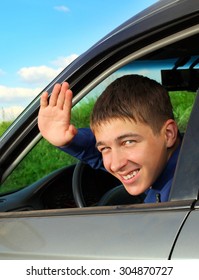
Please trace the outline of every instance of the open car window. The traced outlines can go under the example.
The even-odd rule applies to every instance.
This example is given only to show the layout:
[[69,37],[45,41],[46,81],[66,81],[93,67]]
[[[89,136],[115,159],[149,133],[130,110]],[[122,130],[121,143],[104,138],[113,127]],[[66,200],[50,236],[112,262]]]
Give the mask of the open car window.
[[[77,127],[89,127],[89,119],[91,111],[96,99],[109,84],[118,77],[129,74],[137,74],[146,76],[155,80],[163,84],[169,92],[171,100],[173,105],[175,117],[181,132],[185,134],[187,124],[196,95],[196,91],[199,85],[198,78],[199,69],[198,64],[199,59],[198,48],[194,45],[198,40],[198,35],[186,38],[149,53],[136,60],[130,61],[112,73],[107,75],[107,77],[86,94],[73,108],[72,115],[72,123]],[[1,186],[0,190],[1,194],[5,194],[25,188],[33,184],[51,176],[52,173],[57,172],[63,168],[67,168],[71,169],[70,175],[70,189],[71,187],[71,173],[77,160],[62,152],[58,149],[49,144],[46,140],[42,139],[30,152],[22,161],[10,175]],[[96,201],[92,199],[93,194],[90,194],[88,199],[91,206]],[[62,208],[71,204],[69,203],[63,203]],[[193,43],[190,49],[190,39]]]

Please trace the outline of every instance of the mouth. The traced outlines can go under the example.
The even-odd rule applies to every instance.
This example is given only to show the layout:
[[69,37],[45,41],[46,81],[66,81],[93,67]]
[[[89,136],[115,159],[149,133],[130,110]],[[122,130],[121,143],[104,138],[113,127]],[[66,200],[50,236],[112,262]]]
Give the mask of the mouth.
[[126,175],[121,176],[123,180],[128,181],[129,181],[136,177],[137,174],[139,173],[140,169],[136,169],[138,170],[135,170]]

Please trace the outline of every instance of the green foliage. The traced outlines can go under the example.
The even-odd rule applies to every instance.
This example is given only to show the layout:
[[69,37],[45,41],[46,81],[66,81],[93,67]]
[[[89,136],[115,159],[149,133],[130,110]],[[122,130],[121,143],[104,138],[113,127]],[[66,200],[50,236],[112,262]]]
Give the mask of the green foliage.
[[[40,179],[46,175],[61,167],[71,165],[78,161],[76,159],[54,147],[50,144],[44,139],[41,139],[40,141],[33,149],[17,167],[14,171],[0,187],[0,194],[11,192],[17,189],[22,188]],[[89,127],[90,113],[94,103],[94,99],[90,99],[81,103],[81,105],[74,107],[71,118],[71,122],[77,127]],[[0,131],[3,133],[10,123],[0,123]]]
[[171,100],[173,107],[174,115],[178,125],[180,131],[185,132],[186,128],[187,122],[189,118],[192,108],[196,95],[196,93],[183,91],[185,92],[181,92],[175,91],[177,92],[171,92],[170,95]]
[[71,119],[71,123],[73,124],[78,128],[85,127],[89,127],[90,119],[90,117],[91,111],[94,105],[95,101],[95,99],[93,98],[91,98],[79,104],[74,107],[72,111]]
[[[61,167],[73,164],[77,161],[70,156],[49,144],[46,140],[42,139],[26,157],[18,166],[2,185],[0,189],[0,194],[7,193],[26,186],[38,180],[48,174]],[[185,131],[188,118],[191,111],[192,107],[195,97],[195,93],[179,92],[171,92],[170,95],[174,110],[174,114],[177,122],[181,131]],[[89,123],[90,115],[91,110],[95,101],[94,99],[90,99],[78,105],[73,109],[72,113],[71,122],[77,127],[89,127]],[[2,122],[0,125],[0,136],[11,123],[9,122]]]
[[11,122],[6,121],[8,122],[4,121],[0,123],[0,137],[2,135],[11,124]]
[[46,140],[42,139],[26,157],[17,167],[11,175],[7,179],[2,185],[0,190],[0,194],[3,193],[11,192],[17,189],[22,188],[36,181],[55,170],[68,165],[74,164],[77,161],[72,157],[49,144]]

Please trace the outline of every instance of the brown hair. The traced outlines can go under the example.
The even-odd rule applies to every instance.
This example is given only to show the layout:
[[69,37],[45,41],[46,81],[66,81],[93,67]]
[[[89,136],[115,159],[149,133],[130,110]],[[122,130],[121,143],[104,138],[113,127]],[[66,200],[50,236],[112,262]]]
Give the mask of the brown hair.
[[152,129],[154,133],[159,133],[164,122],[169,119],[174,119],[173,110],[168,93],[164,87],[156,81],[143,76],[137,75],[127,75],[117,79],[109,85],[99,97],[96,102],[94,106],[93,111],[91,115],[91,119],[90,126],[93,131],[102,123],[114,118],[117,119],[128,119],[148,124]]

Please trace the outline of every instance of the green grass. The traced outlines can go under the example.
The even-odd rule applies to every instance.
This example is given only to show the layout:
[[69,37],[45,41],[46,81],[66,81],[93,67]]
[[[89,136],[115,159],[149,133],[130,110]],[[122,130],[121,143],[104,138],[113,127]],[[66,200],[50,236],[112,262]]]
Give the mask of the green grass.
[[[41,139],[39,143],[35,147],[17,167],[14,171],[1,186],[0,190],[0,194],[11,192],[17,189],[22,188],[38,180],[48,174],[61,167],[73,164],[78,161],[76,159],[54,147],[50,144],[44,139]],[[92,99],[74,108],[72,112],[71,121],[76,127],[89,127],[89,122],[91,109],[95,101]],[[3,133],[11,123],[9,122],[2,122],[0,125],[0,130],[1,136]]]
[[190,92],[174,92],[170,93],[170,96],[173,107],[174,115],[176,120],[178,124],[179,130],[183,132],[186,130],[187,121],[188,121],[192,108],[196,95],[196,93]]
[[[0,190],[0,194],[7,193],[26,186],[38,180],[53,171],[64,166],[70,165],[75,163],[77,160],[49,144],[46,140],[42,139],[26,157],[18,166],[14,171],[2,185]],[[175,92],[170,94],[174,110],[174,114],[177,122],[181,131],[185,131],[186,127],[187,121],[189,117],[195,97],[194,93],[179,92]],[[92,99],[79,105],[73,109],[71,121],[76,127],[89,127],[90,112],[95,100]],[[11,123],[9,122],[2,122],[0,125],[0,136]]]
[[4,133],[7,128],[11,125],[11,122],[5,121],[4,121],[0,123],[0,136]]

